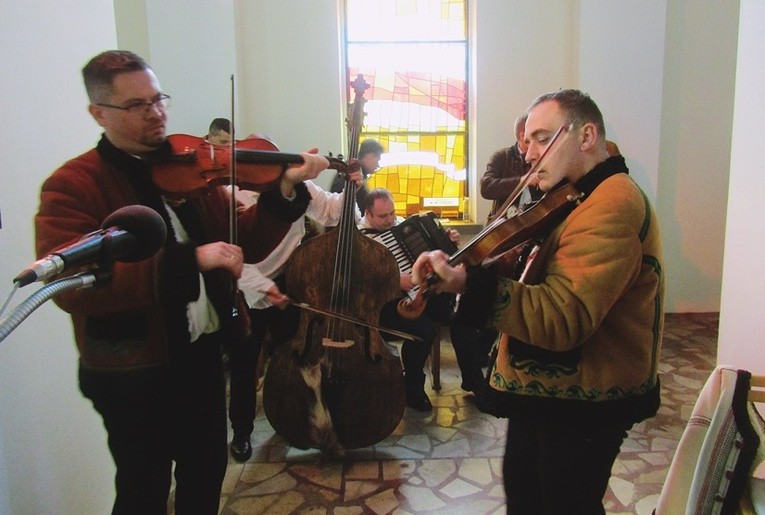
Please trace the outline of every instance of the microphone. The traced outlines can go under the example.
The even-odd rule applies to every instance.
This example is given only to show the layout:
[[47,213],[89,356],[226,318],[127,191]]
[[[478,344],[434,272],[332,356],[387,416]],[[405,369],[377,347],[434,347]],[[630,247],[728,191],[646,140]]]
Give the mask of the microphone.
[[163,219],[154,209],[141,205],[129,205],[116,210],[103,221],[101,229],[85,235],[80,240],[45,257],[34,262],[17,276],[14,281],[20,288],[33,282],[45,280],[66,270],[90,263],[114,261],[134,262],[146,259],[156,253],[164,244],[167,234],[167,228]]

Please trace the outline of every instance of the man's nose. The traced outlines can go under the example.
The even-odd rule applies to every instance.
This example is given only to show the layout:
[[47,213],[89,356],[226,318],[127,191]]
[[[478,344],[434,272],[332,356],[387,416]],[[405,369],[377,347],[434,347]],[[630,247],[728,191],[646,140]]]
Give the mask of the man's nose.
[[149,107],[145,112],[144,115],[148,117],[153,117],[155,116],[161,118],[165,115],[166,111],[164,111],[162,107],[160,107],[158,103],[152,103]]
[[532,143],[531,145],[530,143],[526,152],[525,157],[526,162],[531,163],[535,162],[538,158],[539,152],[536,144]]

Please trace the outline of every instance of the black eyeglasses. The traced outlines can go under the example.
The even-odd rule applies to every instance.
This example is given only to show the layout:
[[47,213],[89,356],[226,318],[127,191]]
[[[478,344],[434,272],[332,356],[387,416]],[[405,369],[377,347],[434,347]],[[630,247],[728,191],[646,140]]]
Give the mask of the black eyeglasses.
[[138,113],[145,114],[149,112],[152,108],[156,108],[163,112],[169,107],[171,96],[164,94],[160,94],[150,101],[135,101],[123,106],[104,103],[93,103],[97,106],[121,110],[130,113]]

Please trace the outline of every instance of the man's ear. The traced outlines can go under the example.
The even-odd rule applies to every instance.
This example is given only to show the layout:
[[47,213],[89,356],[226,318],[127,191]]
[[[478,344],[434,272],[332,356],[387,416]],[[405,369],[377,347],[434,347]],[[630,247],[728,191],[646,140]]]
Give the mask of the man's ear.
[[597,140],[598,135],[598,131],[596,126],[592,123],[586,123],[582,128],[581,135],[582,133],[582,141],[580,147],[582,151],[586,151],[591,149],[595,144]]
[[101,107],[92,103],[88,105],[88,110],[91,115],[97,122],[100,126],[105,127],[104,114],[104,108]]

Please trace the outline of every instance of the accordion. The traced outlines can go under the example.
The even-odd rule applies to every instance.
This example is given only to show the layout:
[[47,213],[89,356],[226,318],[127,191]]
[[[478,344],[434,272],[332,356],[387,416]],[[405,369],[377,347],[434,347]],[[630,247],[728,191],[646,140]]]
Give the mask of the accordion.
[[[408,218],[388,231],[372,236],[376,240],[381,243],[392,252],[398,265],[400,273],[410,273],[414,262],[421,253],[433,250],[441,250],[450,255],[454,254],[459,248],[450,240],[442,226],[433,212],[429,212],[424,214],[414,215]],[[414,298],[419,287],[416,287],[409,292],[409,297]]]

